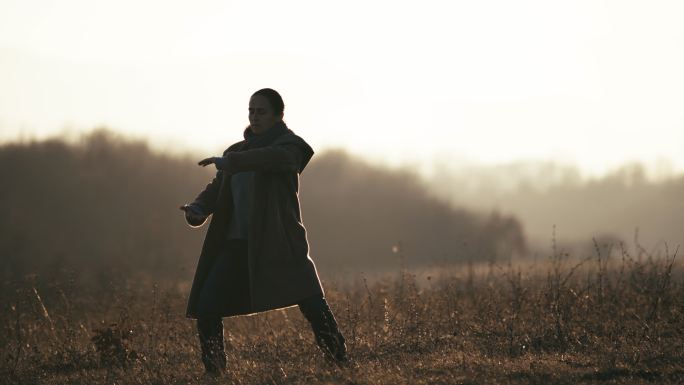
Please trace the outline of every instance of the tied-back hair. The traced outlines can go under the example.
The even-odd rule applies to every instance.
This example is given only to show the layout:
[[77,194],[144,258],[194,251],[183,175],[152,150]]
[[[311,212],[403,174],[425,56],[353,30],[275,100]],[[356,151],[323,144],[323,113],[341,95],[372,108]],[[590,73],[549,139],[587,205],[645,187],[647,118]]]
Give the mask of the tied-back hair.
[[253,97],[258,95],[266,98],[271,106],[275,114],[282,114],[284,111],[284,106],[285,108],[284,102],[280,94],[276,91],[270,88],[264,88],[255,92],[252,96]]

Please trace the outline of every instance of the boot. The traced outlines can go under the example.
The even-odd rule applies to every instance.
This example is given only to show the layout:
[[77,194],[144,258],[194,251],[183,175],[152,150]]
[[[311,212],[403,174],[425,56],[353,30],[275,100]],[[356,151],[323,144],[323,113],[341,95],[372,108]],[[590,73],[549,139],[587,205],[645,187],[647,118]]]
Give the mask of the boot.
[[311,325],[315,338],[317,344],[324,354],[327,359],[336,363],[346,363],[348,360],[347,356],[345,339],[339,330],[338,325],[324,297],[320,296],[315,296],[304,301],[299,304],[300,310]]
[[205,367],[205,371],[208,375],[219,376],[225,371],[226,365],[226,358],[224,350],[223,331],[223,326],[221,318],[205,318],[198,319],[197,323],[199,334],[202,361]]

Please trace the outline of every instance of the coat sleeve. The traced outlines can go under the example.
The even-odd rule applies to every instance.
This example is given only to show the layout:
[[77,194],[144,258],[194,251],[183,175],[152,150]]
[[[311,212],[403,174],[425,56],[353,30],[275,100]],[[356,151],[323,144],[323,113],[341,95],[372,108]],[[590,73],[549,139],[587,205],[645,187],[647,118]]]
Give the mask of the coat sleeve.
[[220,170],[230,174],[247,171],[295,172],[301,172],[302,157],[303,157],[302,151],[297,144],[282,144],[238,152],[228,152],[216,162],[216,167]]
[[191,204],[192,205],[200,209],[204,215],[208,216],[214,212],[219,191],[223,178],[224,171],[218,170],[215,177],[213,179],[205,188],[202,192],[199,193],[195,199]]

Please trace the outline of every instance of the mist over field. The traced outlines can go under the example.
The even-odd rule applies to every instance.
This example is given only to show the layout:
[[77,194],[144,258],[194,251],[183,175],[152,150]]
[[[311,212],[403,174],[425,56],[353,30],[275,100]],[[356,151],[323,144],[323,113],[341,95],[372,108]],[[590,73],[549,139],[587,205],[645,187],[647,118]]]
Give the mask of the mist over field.
[[684,202],[681,198],[684,194],[684,175],[672,173],[664,163],[654,170],[638,163],[628,163],[600,177],[583,177],[576,167],[550,162],[527,162],[519,161],[495,167],[457,166],[444,165],[429,182],[432,193],[456,206],[468,207],[473,210],[488,210],[495,209],[519,219],[523,225],[525,234],[532,248],[548,250],[555,230],[557,240],[578,251],[587,247],[593,251],[592,238],[602,239],[617,246],[621,242],[631,245],[638,243],[647,248],[663,247],[666,242],[672,248],[684,243]]
[[[432,179],[407,171],[378,166],[340,151],[318,152],[301,176],[300,198],[311,250],[326,288],[326,295],[347,340],[351,362],[340,367],[324,362],[306,328],[306,321],[294,307],[224,321],[228,373],[210,383],[241,384],[427,384],[442,383],[571,384],[587,382],[619,384],[682,383],[682,274],[675,245],[670,248],[622,238],[633,225],[677,239],[682,210],[683,176],[652,183],[635,167],[590,182],[575,178],[572,169],[515,167],[504,170],[481,169],[444,172]],[[190,282],[206,228],[190,229],[177,206],[190,201],[213,177],[214,169],[197,167],[197,157],[165,154],[151,149],[144,141],[128,139],[102,129],[76,139],[51,139],[0,145],[0,346],[0,378],[11,384],[159,384],[206,384],[197,349],[197,331],[184,314]]]
[[[556,242],[583,257],[594,252],[593,238],[611,246],[633,245],[635,240],[648,249],[666,242],[673,248],[684,239],[684,205],[680,198],[684,192],[684,176],[651,182],[637,164],[595,180],[583,180],[575,169],[552,164],[515,164],[499,168],[445,168],[429,179],[409,171],[379,167],[339,150],[317,153],[301,177],[300,197],[312,255],[322,274],[397,270],[400,265],[430,267],[478,261],[502,261],[549,255],[554,230]],[[67,266],[83,272],[126,266],[184,279],[190,278],[206,228],[192,229],[186,226],[178,206],[193,199],[213,177],[214,169],[197,167],[197,158],[168,155],[151,150],[144,141],[124,138],[106,130],[98,130],[74,140],[55,139],[5,144],[0,147],[0,177],[3,182],[0,192],[0,253],[5,274],[37,272]]]
[[[2,0],[0,4],[0,385],[221,385],[541,385],[617,385],[684,384],[684,273],[680,247],[684,242],[684,1],[344,1],[174,1]],[[197,161],[221,154],[249,122],[255,134],[282,119],[317,152],[299,178],[302,219],[325,298],[291,298],[302,304],[236,317],[191,319],[186,316],[190,291],[217,305],[248,302],[254,310],[262,293],[282,297],[301,286],[297,263],[284,263],[273,246],[273,262],[260,257],[243,259],[231,251],[223,258],[202,247],[209,225],[191,229],[178,207],[193,200],[215,176],[214,166],[200,167]],[[283,243],[301,245],[301,232],[278,227],[284,205],[265,221]],[[225,346],[226,372],[218,373],[205,366],[208,346]],[[275,89],[283,98],[253,98],[255,90]],[[193,276],[201,276],[211,266],[210,278],[193,287]],[[345,337],[348,360],[339,360],[342,346],[338,331]]]
[[[197,159],[165,155],[150,150],[145,142],[120,138],[108,131],[96,131],[74,142],[57,139],[0,146],[0,177],[4,182],[0,194],[0,203],[3,214],[0,224],[0,248],[5,276],[16,272],[25,274],[67,268],[82,272],[125,267],[187,279],[191,276],[206,228],[192,229],[186,225],[178,206],[192,200],[212,178],[215,170],[196,166]],[[412,267],[526,255],[527,246],[521,225],[514,217],[454,207],[430,194],[415,175],[378,168],[339,152],[328,152],[316,155],[301,177],[301,198],[304,223],[308,230],[312,256],[324,276],[333,272],[355,272],[376,270],[397,270],[401,263]]]

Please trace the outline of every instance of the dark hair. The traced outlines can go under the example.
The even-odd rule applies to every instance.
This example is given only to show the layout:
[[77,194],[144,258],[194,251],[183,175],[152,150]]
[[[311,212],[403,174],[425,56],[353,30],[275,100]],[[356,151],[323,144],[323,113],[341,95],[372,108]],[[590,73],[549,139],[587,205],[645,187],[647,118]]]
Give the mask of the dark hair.
[[252,96],[253,97],[258,95],[266,98],[274,111],[275,114],[279,114],[283,113],[284,109],[284,103],[282,98],[280,94],[276,91],[270,88],[264,88],[255,92]]

